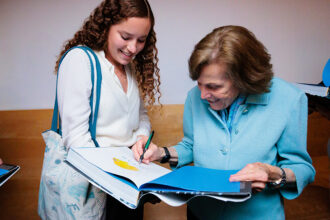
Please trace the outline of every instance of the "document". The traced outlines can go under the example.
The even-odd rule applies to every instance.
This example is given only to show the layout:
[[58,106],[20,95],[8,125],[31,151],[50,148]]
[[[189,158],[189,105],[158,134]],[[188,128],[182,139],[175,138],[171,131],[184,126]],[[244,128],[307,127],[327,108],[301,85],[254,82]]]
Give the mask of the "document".
[[317,96],[330,98],[330,91],[329,87],[323,86],[321,85],[311,84],[295,83],[295,85],[306,93],[312,95]]
[[97,148],[93,147],[91,148],[70,148],[66,161],[71,166],[83,175],[92,183],[130,208],[135,209],[138,205],[141,198],[148,194],[152,194],[169,205],[174,206],[180,206],[197,196],[206,196],[224,201],[241,202],[251,198],[251,182],[229,182],[229,176],[237,172],[237,170],[218,170],[192,166],[186,166],[172,171],[155,163],[145,164],[140,164],[134,159],[132,151],[126,147],[113,147]]
[[0,186],[1,186],[10,178],[20,169],[20,167],[16,165],[7,164],[3,164],[1,165],[0,166]]

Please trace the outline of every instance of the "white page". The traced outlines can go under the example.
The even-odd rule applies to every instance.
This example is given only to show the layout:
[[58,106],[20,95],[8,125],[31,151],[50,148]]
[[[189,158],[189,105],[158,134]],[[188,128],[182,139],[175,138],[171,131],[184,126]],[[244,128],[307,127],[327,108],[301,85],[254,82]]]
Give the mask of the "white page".
[[295,83],[295,85],[306,93],[313,95],[324,97],[327,96],[328,92],[328,88],[323,86],[313,85],[309,85],[305,84]]
[[75,148],[71,149],[74,150],[88,161],[103,170],[114,174],[123,176],[128,178],[134,182],[138,187],[145,183],[171,172],[172,171],[156,164],[152,163],[148,165],[142,163],[140,164],[134,159],[133,152],[129,148],[125,147],[102,147],[98,148],[92,147],[90,148]]
[[120,180],[114,177],[96,166],[92,164],[87,162],[83,157],[74,151],[75,150],[70,149],[67,158],[69,165],[73,166],[80,173],[87,178],[89,182],[96,186],[115,198],[122,203],[130,208],[136,208],[140,192],[134,187],[130,187]]

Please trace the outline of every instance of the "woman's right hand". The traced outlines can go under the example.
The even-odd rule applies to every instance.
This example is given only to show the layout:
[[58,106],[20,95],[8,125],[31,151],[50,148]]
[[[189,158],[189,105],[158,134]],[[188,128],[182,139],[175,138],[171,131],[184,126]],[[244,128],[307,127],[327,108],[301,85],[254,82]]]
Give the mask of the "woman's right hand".
[[[151,161],[160,160],[162,155],[162,149],[153,143],[151,142],[147,150],[144,155],[142,162],[146,164],[149,164]],[[134,158],[138,161],[140,160],[140,156],[144,153],[143,152],[146,142],[144,139],[145,138],[142,138],[136,142],[131,149],[133,149],[132,150],[134,154]]]

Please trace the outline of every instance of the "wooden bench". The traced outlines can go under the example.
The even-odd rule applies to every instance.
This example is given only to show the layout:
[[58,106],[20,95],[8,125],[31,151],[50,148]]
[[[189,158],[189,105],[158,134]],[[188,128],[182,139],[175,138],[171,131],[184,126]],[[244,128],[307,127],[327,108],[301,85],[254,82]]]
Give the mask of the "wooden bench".
[[[44,143],[41,136],[42,132],[50,127],[52,111],[48,109],[40,110],[0,111],[0,157],[7,163],[17,164],[21,166],[21,170],[0,188],[0,219],[39,219],[37,212],[38,193],[40,177],[44,151]],[[330,219],[329,200],[329,161],[326,148],[327,141],[329,137],[330,124],[328,120],[322,117],[317,112],[309,116],[308,131],[308,150],[313,159],[314,165],[317,171],[315,182],[306,188],[301,196],[297,199],[291,201],[285,200],[285,206],[287,219]],[[183,138],[182,125],[183,105],[164,105],[160,112],[158,106],[150,115],[150,119],[155,133],[154,142],[160,146],[172,146]],[[167,219],[182,220],[186,219],[185,212],[185,206],[177,207],[170,207],[162,202],[156,205],[148,204],[145,205],[145,214],[144,219]]]

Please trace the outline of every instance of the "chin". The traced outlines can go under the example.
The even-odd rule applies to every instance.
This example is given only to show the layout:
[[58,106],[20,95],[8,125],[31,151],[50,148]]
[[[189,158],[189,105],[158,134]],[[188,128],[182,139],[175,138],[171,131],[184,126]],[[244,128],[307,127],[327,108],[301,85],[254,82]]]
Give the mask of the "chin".
[[118,62],[122,65],[126,65],[128,64],[133,60],[122,60],[124,59],[120,60],[120,62]]
[[210,106],[213,110],[218,111],[225,109],[226,107],[222,105],[221,106],[219,105],[214,105],[210,104]]
[[214,106],[210,105],[211,109],[212,109],[216,111],[222,110],[222,108],[218,106]]

